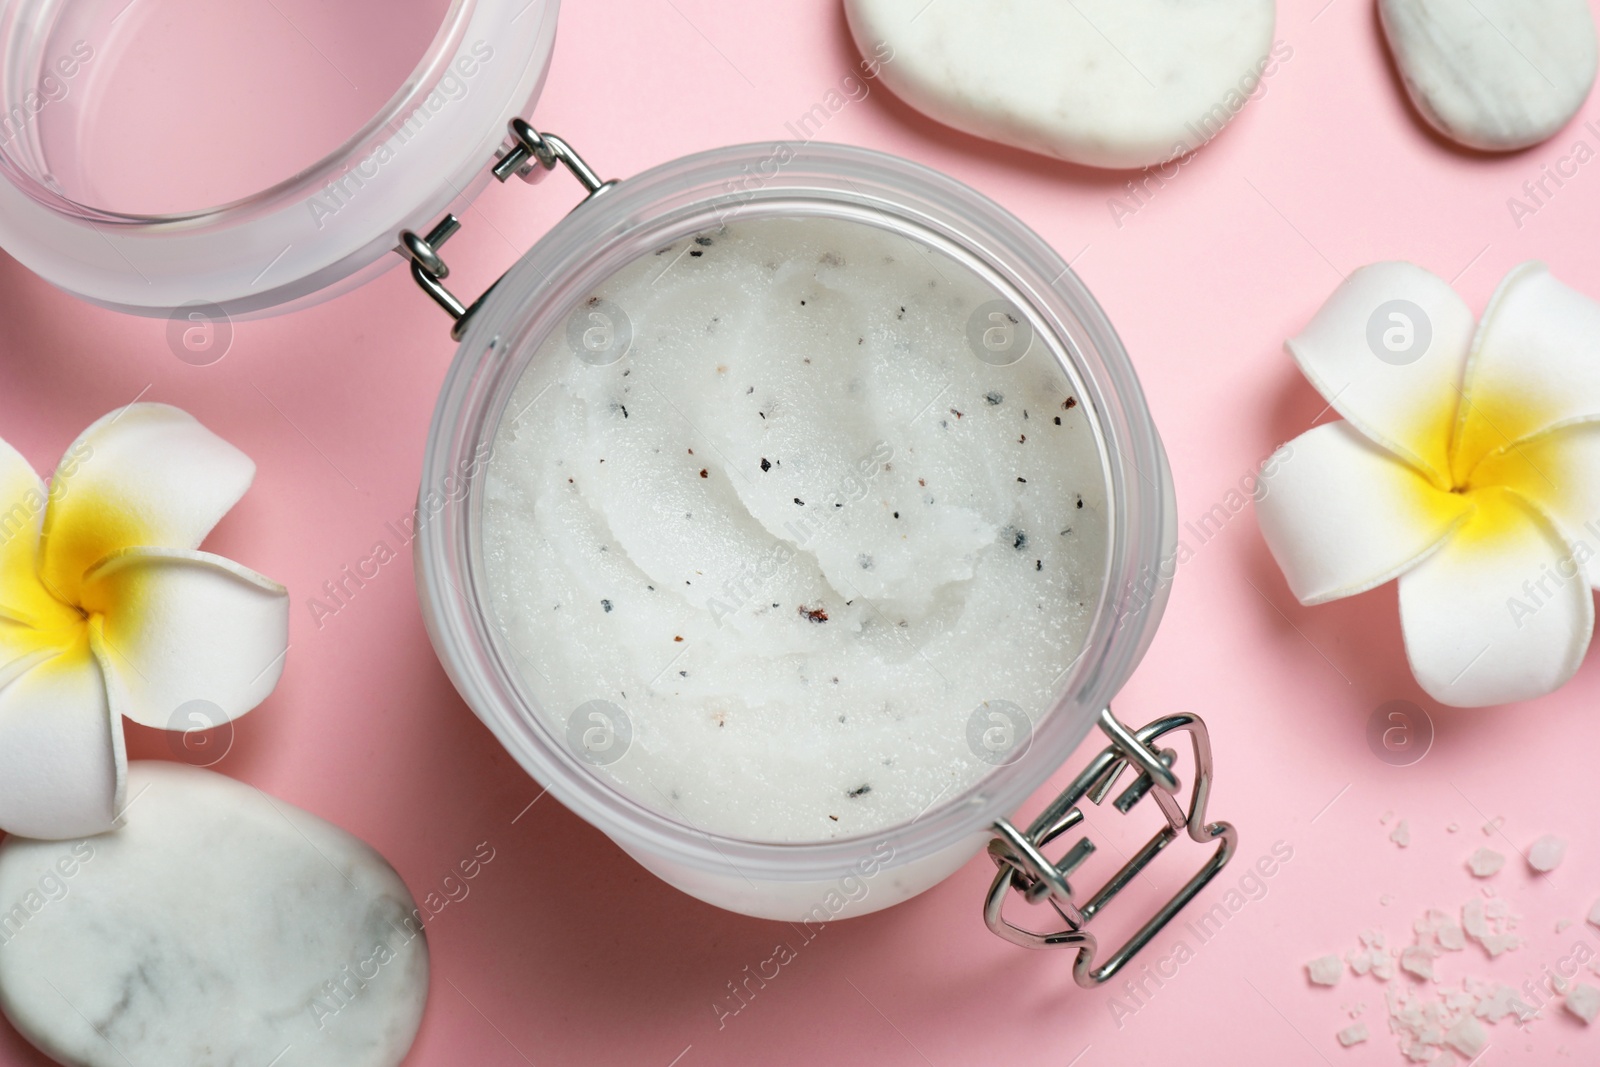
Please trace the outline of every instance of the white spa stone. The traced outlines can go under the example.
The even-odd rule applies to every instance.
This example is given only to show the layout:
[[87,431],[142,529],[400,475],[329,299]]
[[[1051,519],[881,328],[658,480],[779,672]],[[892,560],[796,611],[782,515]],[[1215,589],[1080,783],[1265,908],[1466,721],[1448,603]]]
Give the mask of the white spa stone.
[[1466,146],[1488,151],[1508,151],[1528,147],[1550,138],[1580,110],[1594,81],[1598,61],[1595,29],[1587,0],[1380,0],[1379,8],[1385,33],[1410,97],[1421,115],[1442,134]]
[[117,831],[77,841],[46,842],[10,837],[0,847],[0,1008],[27,1040],[61,1063],[97,1067],[276,1065],[283,1067],[394,1067],[406,1055],[419,1024],[427,992],[428,954],[411,898],[398,876],[373,849],[340,829],[223,775],[172,763],[136,762],[130,765],[126,824]]
[[845,9],[853,35],[864,56],[877,57],[880,79],[905,101],[938,121],[975,135],[1087,165],[1114,168],[1149,167],[1196,149],[1216,135],[1293,51],[1273,41],[1275,13],[1272,0],[1012,0],[1001,3],[961,0],[846,0]]
[[771,218],[740,220],[626,264],[578,308],[626,314],[634,340],[626,356],[598,365],[569,347],[568,330],[550,337],[515,387],[485,475],[482,530],[487,596],[548,729],[594,765],[594,772],[644,803],[696,828],[762,841],[817,842],[903,824],[986,775],[1048,710],[1086,639],[1101,597],[1109,532],[1103,458],[1084,405],[1039,336],[1021,359],[1003,367],[979,357],[968,332],[999,329],[985,311],[998,291],[952,258],[876,227],[841,220]]

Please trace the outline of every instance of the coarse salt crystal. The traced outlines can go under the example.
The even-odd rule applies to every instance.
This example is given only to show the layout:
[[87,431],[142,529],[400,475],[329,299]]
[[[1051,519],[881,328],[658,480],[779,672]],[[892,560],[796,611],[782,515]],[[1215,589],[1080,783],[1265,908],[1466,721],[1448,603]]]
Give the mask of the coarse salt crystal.
[[1306,965],[1306,969],[1311,982],[1318,985],[1327,986],[1333,986],[1337,984],[1342,976],[1344,965],[1338,956],[1330,954],[1313,960]]
[[1487,1045],[1487,1035],[1483,1027],[1476,1018],[1468,1016],[1453,1025],[1445,1035],[1444,1043],[1463,1056],[1470,1060],[1478,1056]]
[[1433,960],[1436,955],[1435,950],[1427,946],[1411,946],[1402,950],[1399,963],[1402,969],[1419,978],[1432,981],[1437,979],[1433,970]]
[[1472,855],[1467,862],[1467,866],[1473,875],[1479,878],[1486,878],[1498,872],[1503,866],[1505,862],[1505,855],[1487,847],[1480,847]]
[[1548,834],[1541,837],[1533,843],[1528,854],[1529,865],[1536,871],[1548,872],[1557,868],[1564,858],[1567,845],[1563,839]]
[[1408,847],[1411,842],[1411,834],[1408,821],[1401,820],[1390,835],[1390,840],[1402,848]]
[[1460,926],[1446,913],[1438,909],[1431,909],[1414,922],[1414,930],[1418,936],[1417,944],[1451,951],[1457,951],[1465,948],[1465,936]]
[[1367,1026],[1363,1023],[1358,1022],[1338,1032],[1337,1037],[1342,1047],[1349,1047],[1366,1041],[1370,1035]]
[[1600,1012],[1600,989],[1580,982],[1565,995],[1565,1009],[1588,1025]]

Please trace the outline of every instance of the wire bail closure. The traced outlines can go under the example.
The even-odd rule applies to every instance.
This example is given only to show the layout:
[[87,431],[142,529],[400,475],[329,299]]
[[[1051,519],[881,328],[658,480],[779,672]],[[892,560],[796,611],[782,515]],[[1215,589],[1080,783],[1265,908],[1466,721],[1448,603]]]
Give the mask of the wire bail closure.
[[[1237,834],[1231,823],[1205,821],[1213,768],[1208,731],[1199,716],[1183,714],[1161,718],[1134,732],[1105,708],[1097,724],[1111,741],[1023,833],[1005,818],[995,822],[988,852],[999,869],[985,900],[984,918],[991,931],[1022,948],[1076,948],[1073,975],[1079,985],[1090,989],[1110,979],[1163,928],[1226,865],[1237,847]],[[1125,815],[1146,796],[1153,794],[1167,822],[1146,844],[1082,904],[1076,898],[1068,878],[1096,849],[1089,837],[1081,836],[1058,863],[1047,859],[1042,849],[1083,822],[1082,799],[1101,805],[1130,764],[1137,776],[1113,801],[1113,808]],[[1102,964],[1096,966],[1098,939],[1086,929],[1089,922],[1182,832],[1199,844],[1217,843],[1214,852],[1194,876]],[[1044,934],[1011,923],[1003,912],[1012,890],[1032,905],[1048,902],[1067,927]],[[1188,733],[1193,747],[1195,775],[1186,812],[1178,800],[1182,785],[1172,771],[1177,753],[1153,746],[1169,733]]]
[[[541,134],[522,118],[514,117],[508,122],[509,142],[498,149],[489,173],[502,184],[514,174],[530,184],[539,182],[559,164],[564,165],[584,187],[588,200],[617,184],[615,180],[602,180],[564,140],[552,134]],[[452,340],[460,341],[473,315],[498,284],[498,280],[470,305],[465,305],[443,284],[450,270],[438,251],[461,227],[460,219],[448,212],[424,237],[410,230],[402,230],[396,251],[410,261],[412,276],[419,286],[453,318],[454,324],[451,333]]]

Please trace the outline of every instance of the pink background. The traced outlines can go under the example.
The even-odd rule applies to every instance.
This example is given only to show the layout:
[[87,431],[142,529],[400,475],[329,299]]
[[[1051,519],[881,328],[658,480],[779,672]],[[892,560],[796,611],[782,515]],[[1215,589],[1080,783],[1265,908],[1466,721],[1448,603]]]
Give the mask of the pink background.
[[[431,1003],[409,1064],[999,1063],[1083,1064],[1400,1062],[1382,1021],[1381,986],[1348,978],[1333,992],[1307,987],[1302,964],[1377,926],[1409,944],[1409,922],[1430,905],[1454,909],[1479,890],[1461,863],[1481,843],[1514,857],[1494,883],[1524,917],[1529,946],[1490,965],[1474,947],[1440,966],[1518,984],[1600,935],[1581,920],[1600,891],[1600,821],[1582,799],[1585,761],[1600,742],[1600,664],[1591,661],[1564,691],[1526,706],[1464,712],[1431,705],[1406,668],[1392,587],[1314,610],[1295,604],[1246,511],[1181,569],[1163,629],[1117,706],[1133,722],[1178,709],[1202,712],[1214,732],[1219,772],[1211,812],[1240,827],[1239,859],[1200,900],[1208,908],[1280,840],[1294,853],[1209,942],[1169,929],[1142,962],[1154,965],[1184,942],[1193,955],[1142,1004],[1073,986],[1065,956],[1016,950],[985,931],[978,909],[993,868],[981,857],[925,896],[875,916],[832,925],[804,946],[791,927],[722,913],[660,884],[589,827],[540,793],[456,696],[433,656],[419,617],[408,558],[393,564],[319,630],[304,601],[413,507],[425,430],[451,350],[445,319],[399,270],[354,293],[288,317],[238,323],[231,351],[215,366],[189,367],[169,351],[164,324],[92,309],[1,259],[0,433],[46,471],[83,425],[135,397],[183,405],[258,460],[258,482],[208,546],[287,583],[295,599],[288,669],[275,695],[240,724],[236,746],[219,768],[338,823],[378,846],[421,898],[486,840],[497,857],[431,924]],[[1510,157],[1477,158],[1432,137],[1405,104],[1369,0],[1288,0],[1277,33],[1294,51],[1230,129],[1119,227],[1106,206],[1126,180],[987,144],[929,123],[879,88],[833,117],[820,136],[906,155],[966,181],[1008,206],[1070,258],[1122,332],[1172,456],[1182,519],[1198,519],[1279,443],[1307,429],[1325,406],[1280,349],[1349,270],[1378,259],[1409,258],[1445,276],[1480,310],[1507,268],[1537,256],[1566,281],[1600,297],[1600,161],[1585,167],[1519,228],[1506,201],[1582,139],[1600,148],[1600,102],[1548,144]],[[836,0],[574,0],[565,6],[554,67],[534,122],[567,138],[607,175],[624,176],[695,149],[778,138],[859,63]],[[450,249],[461,291],[476,292],[576,200],[571,182],[490,189]],[[1529,1034],[1502,1023],[1484,1062],[1597,1062],[1600,1037],[1550,1009]],[[1410,768],[1381,763],[1364,740],[1369,715],[1391,698],[1419,703],[1438,726],[1432,752]],[[785,940],[798,957],[720,1029],[711,1005]],[[1566,865],[1538,878],[1513,853],[1547,830],[1572,842]],[[1375,1035],[1348,1052],[1332,1038],[1360,1001]],[[45,1062],[0,1025],[0,1063]],[[1197,857],[1186,851],[1152,873],[1157,887],[1175,887]],[[1401,850],[1379,820],[1389,810],[1410,821],[1415,843]],[[166,756],[163,736],[129,727],[135,755]],[[1126,851],[1135,834],[1096,815],[1101,832]],[[1500,815],[1504,834],[1479,830]]]

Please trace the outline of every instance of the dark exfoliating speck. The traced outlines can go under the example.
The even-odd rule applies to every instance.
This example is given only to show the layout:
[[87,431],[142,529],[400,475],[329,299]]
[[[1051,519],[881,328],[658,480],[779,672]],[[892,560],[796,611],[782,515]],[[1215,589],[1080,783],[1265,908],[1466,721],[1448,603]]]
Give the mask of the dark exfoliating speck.
[[698,258],[704,255],[703,251],[699,249],[692,249],[690,252],[690,256],[694,258]]
[[1069,397],[1062,403],[1062,410],[1070,410],[1077,405],[1077,401],[1075,397]]
[[760,462],[761,471],[765,472],[770,471],[771,467],[770,461],[763,457]]
[[797,497],[793,498],[793,503],[799,506],[804,506],[804,501]]
[[1036,560],[1036,571],[1042,571],[1042,560]]
[[1054,419],[1054,424],[1058,426],[1062,424],[1062,419],[1057,415]]
[[1020,550],[1026,546],[1028,542],[1027,533],[1014,526],[1009,526],[1001,531],[1002,539],[1009,539],[1012,543],[1014,548]]
[[699,476],[703,479],[708,478],[708,470],[703,468],[699,472]]
[[870,784],[864,784],[856,788],[847,792],[847,796],[852,799],[858,798],[871,792],[871,788]]
[[1076,501],[1075,506],[1078,509],[1082,509],[1084,505],[1081,495],[1076,497]]
[[613,603],[608,599],[602,599],[601,604],[605,612],[609,613],[613,611]]
[[712,238],[703,236],[697,236],[694,240],[696,244],[702,247],[709,247],[714,243]]
[[984,398],[989,405],[996,406],[1002,403],[1004,399],[1004,395],[996,391],[991,391],[986,393]]
[[803,604],[798,607],[798,613],[813,623],[823,623],[827,622],[829,617],[826,611],[823,607],[819,607],[812,609],[808,609]]

